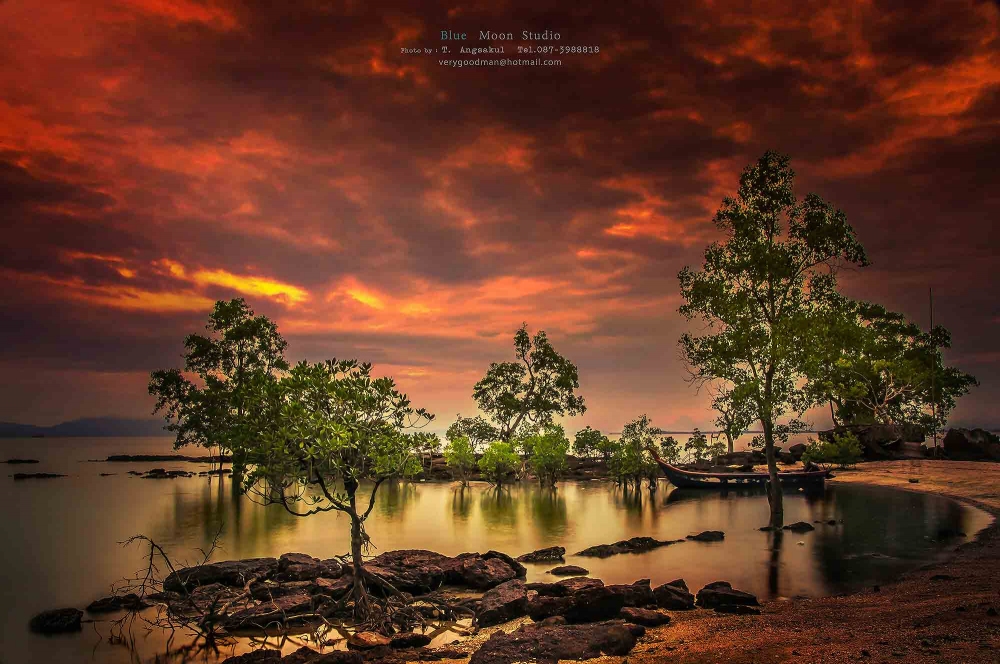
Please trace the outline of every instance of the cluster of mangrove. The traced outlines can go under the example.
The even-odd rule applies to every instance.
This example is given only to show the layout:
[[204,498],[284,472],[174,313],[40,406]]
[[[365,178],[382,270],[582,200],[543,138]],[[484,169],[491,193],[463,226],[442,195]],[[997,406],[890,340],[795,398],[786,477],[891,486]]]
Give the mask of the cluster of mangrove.
[[[837,290],[837,272],[845,266],[867,266],[868,257],[843,213],[812,193],[799,201],[793,193],[794,176],[787,157],[769,152],[743,171],[735,197],[725,198],[714,219],[722,239],[707,246],[700,271],[686,267],[679,273],[682,315],[697,323],[698,334],[684,334],[679,342],[694,384],[710,390],[718,424],[732,452],[734,439],[756,424],[762,433],[754,440],[767,459],[772,528],[784,521],[775,447],[806,426],[800,419],[809,408],[828,404],[836,424],[862,423],[915,424],[927,431],[941,430],[957,399],[975,385],[975,378],[943,363],[942,350],[950,346],[949,332],[939,326],[925,332],[904,317],[873,303],[854,301]],[[370,364],[351,359],[291,364],[284,358],[287,344],[272,320],[254,313],[243,299],[217,302],[204,333],[185,338],[184,368],[154,371],[148,387],[178,446],[200,445],[232,456],[234,482],[252,498],[302,516],[335,510],[350,517],[354,614],[367,620],[376,609],[368,599],[361,563],[370,543],[364,529],[380,485],[391,478],[413,474],[442,441],[424,429],[434,416],[412,404],[390,377],[376,377]],[[448,462],[461,480],[475,466],[495,484],[529,466],[541,481],[553,484],[563,468],[570,441],[554,419],[586,412],[576,365],[555,350],[544,331],[530,335],[525,324],[514,335],[514,361],[492,363],[471,392],[481,414],[457,419],[446,432]],[[665,436],[644,415],[627,423],[617,441],[589,428],[576,433],[576,452],[603,456],[617,479],[638,485],[654,472],[648,449],[655,444],[667,460],[679,458],[680,444]],[[692,459],[704,459],[722,451],[722,443],[697,434],[683,448]]]

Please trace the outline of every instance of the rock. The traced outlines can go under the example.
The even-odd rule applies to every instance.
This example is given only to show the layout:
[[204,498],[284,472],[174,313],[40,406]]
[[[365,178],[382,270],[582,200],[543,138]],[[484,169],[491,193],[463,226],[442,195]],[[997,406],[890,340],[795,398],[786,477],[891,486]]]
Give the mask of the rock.
[[153,468],[141,476],[145,479],[172,479],[180,477],[192,477],[193,473],[181,470],[166,470],[162,468]]
[[629,653],[635,645],[637,636],[623,623],[601,623],[583,626],[571,625],[547,625],[527,624],[510,633],[496,632],[471,657],[468,664],[509,664],[513,662],[525,662],[554,663],[561,660],[583,660],[595,658],[602,655],[623,656]]
[[399,550],[383,553],[364,565],[365,572],[391,584],[398,590],[415,594],[423,594],[438,588],[451,578],[452,582],[461,580],[458,570],[461,563],[450,557],[426,550]]
[[29,629],[33,632],[43,634],[54,634],[80,631],[83,612],[74,608],[64,608],[41,612],[33,617],[29,623]]
[[163,589],[169,591],[182,592],[185,586],[198,586],[216,583],[232,587],[243,587],[253,578],[258,577],[262,580],[270,577],[277,571],[278,561],[274,558],[258,558],[252,559],[220,562],[185,568],[167,576],[163,583]]
[[282,580],[295,581],[312,580],[318,577],[337,578],[344,573],[341,564],[334,559],[323,561],[301,553],[286,553],[279,557],[277,579]]
[[527,569],[513,558],[507,554],[493,550],[490,550],[481,556],[488,560],[494,558],[498,558],[507,564],[515,573],[518,578],[526,577]]
[[391,640],[387,637],[377,633],[368,631],[354,633],[350,635],[347,640],[347,648],[355,650],[368,650],[382,646],[390,646]]
[[305,592],[276,598],[236,612],[226,618],[224,624],[227,629],[256,628],[261,629],[274,624],[286,624],[302,614],[307,614],[313,612],[313,598]]
[[568,588],[566,595],[556,596],[539,594],[528,599],[528,615],[536,622],[551,616],[558,615],[565,617],[568,623],[575,624],[601,621],[616,617],[624,606],[625,596],[611,587],[602,584],[588,584]]
[[345,575],[335,579],[330,579],[323,577],[317,578],[314,582],[316,593],[326,595],[334,598],[338,598],[353,587],[354,581],[353,575]]
[[35,459],[10,458],[3,462],[3,463],[15,465],[16,464],[34,464],[39,463],[39,460]]
[[795,522],[795,523],[783,526],[782,530],[787,530],[796,533],[800,533],[809,532],[815,530],[814,526],[806,522]]
[[517,576],[515,571],[502,560],[498,558],[485,559],[477,554],[462,559],[459,573],[464,584],[474,589],[486,589],[491,588],[513,579]]
[[510,580],[488,591],[483,595],[477,614],[477,619],[480,626],[493,626],[526,615],[528,611],[528,597],[524,582],[520,580]]
[[725,536],[724,532],[720,531],[704,531],[696,535],[691,535],[687,536],[687,539],[695,541],[706,542],[712,542],[723,541]]
[[560,562],[564,560],[565,548],[558,546],[555,546],[537,550],[517,557],[515,561],[532,563],[543,562]]
[[622,594],[624,598],[624,607],[647,607],[656,605],[656,599],[650,584],[650,579],[642,579],[631,584],[627,585],[622,584],[610,586],[613,590]]
[[547,573],[557,576],[576,576],[589,574],[588,570],[579,566],[571,565],[563,565],[565,566],[560,566],[548,571]]
[[427,645],[432,641],[431,637],[423,633],[411,632],[403,632],[392,636],[390,640],[390,647],[395,649],[406,648],[419,648]]
[[681,578],[653,589],[653,593],[657,604],[660,608],[670,610],[689,610],[695,608],[695,597],[689,592],[687,586]]
[[850,433],[854,434],[861,444],[863,455],[866,460],[876,460],[896,457],[901,455],[903,442],[923,442],[924,438],[923,431],[918,426],[902,425],[869,424],[871,425],[856,425],[838,426],[833,429],[819,432],[819,439],[828,442],[832,442],[834,437]]
[[601,579],[597,579],[585,577],[576,577],[553,583],[530,583],[525,586],[528,591],[533,591],[542,596],[557,597],[563,597],[568,596],[583,589],[593,587],[603,587],[604,583]]
[[281,583],[273,581],[266,581],[251,585],[250,590],[251,596],[255,599],[263,601],[293,594],[307,593],[312,594],[312,591],[318,588],[316,583],[309,581],[293,581]]
[[683,541],[684,540],[670,540],[662,541],[649,537],[634,537],[628,540],[623,540],[610,544],[596,545],[580,551],[575,555],[590,557],[604,558],[619,554],[630,553],[640,553]]
[[67,476],[63,474],[51,473],[46,473],[14,473],[12,476],[14,480],[39,479],[59,478]]
[[708,584],[697,593],[697,605],[703,608],[715,609],[721,606],[759,606],[758,599],[753,594],[733,589],[729,583],[724,581],[719,581]]
[[671,619],[669,615],[661,611],[635,607],[624,607],[620,613],[620,617],[627,622],[649,627],[653,627],[668,624]]
[[982,460],[1000,460],[1000,438],[984,429],[959,429],[949,429],[944,439],[943,444],[945,453],[950,459],[971,461]]
[[335,651],[324,654],[320,654],[305,646],[303,646],[294,652],[281,659],[282,664],[363,664],[363,659],[361,653],[350,651]]
[[106,613],[124,609],[133,610],[141,610],[151,605],[134,593],[130,593],[125,595],[114,595],[106,597],[93,601],[86,607],[86,611],[90,613]]
[[798,443],[789,447],[788,451],[796,461],[800,461],[807,448],[807,446],[803,443]]
[[282,661],[281,651],[274,649],[259,649],[251,652],[236,656],[227,658],[222,664],[262,664],[275,662],[276,663]]

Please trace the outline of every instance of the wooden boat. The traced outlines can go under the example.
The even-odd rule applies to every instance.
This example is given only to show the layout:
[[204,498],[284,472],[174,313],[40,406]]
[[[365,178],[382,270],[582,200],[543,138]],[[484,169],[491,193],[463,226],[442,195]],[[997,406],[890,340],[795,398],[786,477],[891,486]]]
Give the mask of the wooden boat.
[[[650,449],[651,454],[671,484],[679,488],[724,489],[745,486],[765,486],[769,480],[769,473],[747,472],[717,473],[687,470],[662,461],[654,449]],[[821,486],[829,474],[829,470],[817,470],[815,471],[793,471],[779,472],[778,476],[782,487],[810,487]]]

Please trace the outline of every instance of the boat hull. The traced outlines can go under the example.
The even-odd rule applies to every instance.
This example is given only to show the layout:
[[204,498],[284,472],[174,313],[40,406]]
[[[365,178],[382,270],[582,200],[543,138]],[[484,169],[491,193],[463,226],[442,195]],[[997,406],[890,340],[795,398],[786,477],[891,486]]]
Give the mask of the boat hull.
[[[689,488],[722,490],[740,487],[765,487],[769,481],[769,475],[765,473],[742,472],[732,473],[713,473],[685,470],[658,460],[658,464],[666,477],[677,488]],[[823,469],[818,471],[803,471],[783,472],[778,474],[779,481],[783,487],[807,487],[822,486],[829,473]]]

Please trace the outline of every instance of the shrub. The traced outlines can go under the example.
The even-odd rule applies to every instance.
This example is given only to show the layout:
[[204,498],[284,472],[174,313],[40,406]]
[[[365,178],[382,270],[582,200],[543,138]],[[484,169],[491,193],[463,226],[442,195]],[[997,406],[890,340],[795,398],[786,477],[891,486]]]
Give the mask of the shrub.
[[823,465],[835,465],[840,468],[844,468],[855,465],[862,459],[862,447],[854,433],[847,432],[841,435],[834,435],[832,441],[820,441],[810,438],[807,443],[807,447],[802,457],[803,462],[810,462]]
[[558,478],[567,467],[566,456],[569,450],[569,441],[565,434],[563,427],[558,425],[550,425],[541,433],[529,438],[525,447],[530,449],[530,463],[536,474],[541,484],[554,486]]
[[468,437],[464,435],[455,435],[449,442],[445,448],[444,453],[447,465],[454,475],[464,485],[468,485],[468,474],[476,465],[476,461],[473,446]]
[[573,445],[574,452],[579,456],[584,457],[592,457],[599,453],[606,458],[610,455],[612,447],[608,444],[610,440],[599,431],[588,426],[576,433]]
[[510,443],[495,441],[488,446],[478,463],[484,478],[492,484],[498,487],[512,474],[520,467],[520,459]]

